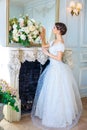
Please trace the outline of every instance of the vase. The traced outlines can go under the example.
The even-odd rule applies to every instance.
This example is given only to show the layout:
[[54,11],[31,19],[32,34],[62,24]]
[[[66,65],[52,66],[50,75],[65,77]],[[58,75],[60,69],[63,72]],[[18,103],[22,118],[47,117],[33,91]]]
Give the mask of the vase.
[[[4,104],[0,103],[0,122],[4,117],[3,110]],[[5,130],[1,127],[0,125],[0,130]]]

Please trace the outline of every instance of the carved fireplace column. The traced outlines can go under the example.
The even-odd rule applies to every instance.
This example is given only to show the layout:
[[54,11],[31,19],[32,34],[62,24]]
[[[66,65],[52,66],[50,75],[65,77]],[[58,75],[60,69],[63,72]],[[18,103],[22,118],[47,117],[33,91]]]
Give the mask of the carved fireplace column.
[[[6,78],[4,79],[4,77],[2,77],[2,78],[7,81],[7,83],[8,81],[10,86],[17,88],[18,92],[17,99],[17,101],[19,108],[20,111],[18,112],[15,111],[11,109],[11,107],[6,105],[4,108],[4,111],[5,119],[9,121],[10,122],[15,121],[19,121],[21,117],[21,101],[19,98],[19,73],[21,65],[19,57],[19,49],[15,48],[6,48],[2,49],[4,50],[5,53],[6,51],[5,55],[5,57],[6,55],[5,60],[8,62],[5,62],[5,68],[3,68],[3,71],[6,67],[8,71],[6,72],[8,72],[9,80],[9,82]],[[7,57],[8,60],[6,60]]]

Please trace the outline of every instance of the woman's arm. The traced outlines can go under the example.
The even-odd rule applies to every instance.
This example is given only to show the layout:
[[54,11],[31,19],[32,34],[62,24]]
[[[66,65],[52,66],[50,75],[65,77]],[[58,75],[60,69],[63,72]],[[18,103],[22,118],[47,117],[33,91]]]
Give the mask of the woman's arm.
[[63,54],[64,53],[60,51],[59,50],[58,55],[56,55],[56,56],[50,53],[44,48],[43,49],[44,54],[45,54],[54,59],[60,61],[62,61]]
[[42,47],[47,48],[49,47],[49,44],[46,43],[46,32],[45,28],[42,28],[42,31],[40,35],[42,40]]
[[44,48],[49,48],[49,44],[46,43],[45,45],[43,41],[42,46]]

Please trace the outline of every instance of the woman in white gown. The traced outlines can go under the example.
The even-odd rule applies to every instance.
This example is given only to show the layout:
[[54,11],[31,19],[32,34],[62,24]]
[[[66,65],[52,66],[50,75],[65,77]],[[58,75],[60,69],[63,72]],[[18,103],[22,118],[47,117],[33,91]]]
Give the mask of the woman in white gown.
[[82,105],[79,92],[78,87],[75,80],[71,70],[68,65],[64,64],[62,61],[63,51],[64,53],[65,47],[64,42],[62,36],[63,35],[66,33],[67,29],[65,24],[63,23],[55,23],[55,25],[52,31],[56,35],[56,39],[52,42],[50,44],[46,44],[45,37],[45,29],[42,30],[41,37],[43,42],[42,46],[43,50],[44,53],[49,56],[50,62],[49,64],[40,76],[39,78],[36,92],[33,106],[31,116],[34,123],[38,126],[44,129],[61,130],[66,130],[71,128],[77,124],[81,114],[82,110]]

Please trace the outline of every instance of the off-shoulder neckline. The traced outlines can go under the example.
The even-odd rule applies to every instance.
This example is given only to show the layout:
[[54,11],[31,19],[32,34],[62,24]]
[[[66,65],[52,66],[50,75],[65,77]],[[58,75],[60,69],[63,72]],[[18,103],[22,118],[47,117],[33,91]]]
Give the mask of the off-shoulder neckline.
[[51,45],[52,46],[59,45],[60,44],[64,45],[64,43],[60,42],[54,43],[54,40]]

